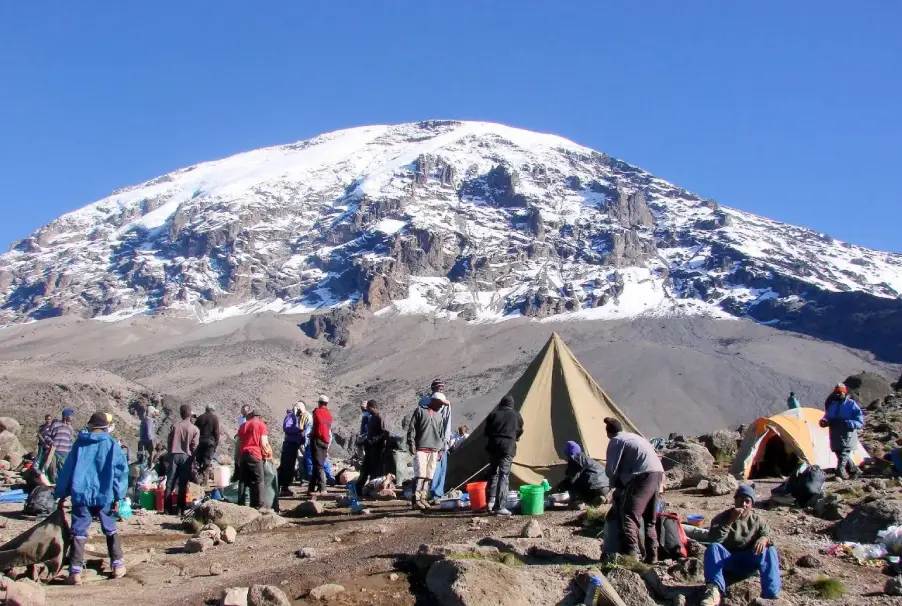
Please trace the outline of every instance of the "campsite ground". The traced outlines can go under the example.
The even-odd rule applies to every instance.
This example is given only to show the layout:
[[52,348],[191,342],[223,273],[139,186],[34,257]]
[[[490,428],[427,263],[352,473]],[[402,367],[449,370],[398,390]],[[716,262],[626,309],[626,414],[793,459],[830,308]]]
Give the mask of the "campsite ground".
[[[334,496],[327,500],[327,511],[320,517],[292,521],[289,525],[264,533],[240,535],[234,545],[223,544],[196,555],[181,552],[186,538],[175,517],[152,514],[134,516],[121,526],[130,575],[116,582],[94,575],[81,588],[55,584],[48,586],[48,603],[61,605],[90,603],[99,606],[120,605],[126,595],[130,604],[198,605],[219,598],[223,588],[263,583],[278,586],[297,604],[308,604],[306,597],[311,588],[330,582],[342,584],[346,591],[330,603],[344,605],[434,604],[422,582],[409,563],[421,544],[473,543],[488,538],[507,540],[519,536],[526,519],[518,516],[503,519],[460,512],[434,512],[424,515],[411,513],[404,502],[376,503],[370,516],[354,515],[335,506]],[[830,604],[889,604],[898,599],[880,595],[887,578],[878,567],[861,566],[848,559],[822,554],[833,544],[829,535],[830,523],[794,509],[761,510],[774,529],[784,565],[785,595],[795,604],[824,604],[804,591],[805,584],[821,574],[842,580],[848,594]],[[562,554],[588,553],[597,548],[596,529],[581,526],[574,511],[555,511],[538,518],[546,530],[545,546]],[[670,491],[664,495],[671,509],[682,514],[701,514],[709,518],[729,506],[730,497],[708,497],[690,489]],[[0,514],[7,524],[0,534],[8,539],[33,523],[19,518],[8,505]],[[815,569],[796,567],[797,559],[806,554],[816,555],[823,562]],[[317,552],[313,559],[298,559],[294,552],[307,546]],[[564,568],[569,575],[593,563],[590,558]],[[757,482],[758,493],[768,495],[775,482]],[[830,484],[831,491],[842,486],[858,491],[863,483]],[[104,550],[102,535],[95,534],[92,544],[101,554]],[[667,575],[667,566],[659,569],[668,586],[676,582]],[[892,484],[885,493],[902,495],[902,488]],[[289,499],[282,506],[290,508],[296,503]]]

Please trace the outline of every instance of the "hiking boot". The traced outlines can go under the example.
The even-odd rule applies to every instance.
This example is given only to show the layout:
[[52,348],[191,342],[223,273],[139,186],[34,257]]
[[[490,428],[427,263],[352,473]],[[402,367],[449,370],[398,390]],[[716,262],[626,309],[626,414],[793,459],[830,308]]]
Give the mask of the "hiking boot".
[[657,564],[658,562],[657,554],[653,551],[649,551],[644,560],[645,565],[653,566]]
[[487,511],[492,512],[495,510],[495,504],[496,502],[493,498],[492,500],[488,500],[487,507]]
[[503,507],[502,508],[495,511],[495,515],[502,516],[511,516],[512,512],[507,509]]
[[119,566],[112,569],[112,579],[119,579],[123,578],[126,574],[127,570],[125,566]]
[[708,584],[706,588],[705,592],[699,606],[719,606],[721,603],[721,594],[719,588],[713,584]]
[[70,573],[66,579],[66,584],[69,585],[77,586],[82,584],[81,573],[75,572],[77,573]]

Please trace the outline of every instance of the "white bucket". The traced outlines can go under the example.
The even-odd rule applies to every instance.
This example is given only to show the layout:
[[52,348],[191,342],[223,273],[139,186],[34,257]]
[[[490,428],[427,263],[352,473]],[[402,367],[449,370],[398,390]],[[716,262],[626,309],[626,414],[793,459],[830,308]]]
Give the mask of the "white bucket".
[[224,488],[230,485],[231,471],[230,466],[216,466],[212,468],[213,478],[213,483],[216,488]]

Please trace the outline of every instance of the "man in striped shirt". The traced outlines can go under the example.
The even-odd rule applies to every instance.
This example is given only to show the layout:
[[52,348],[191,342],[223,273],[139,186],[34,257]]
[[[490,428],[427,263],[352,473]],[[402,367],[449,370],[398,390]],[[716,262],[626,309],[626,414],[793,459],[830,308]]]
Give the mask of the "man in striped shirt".
[[52,457],[49,456],[45,466],[48,479],[54,484],[58,469],[61,469],[73,446],[76,435],[75,429],[71,426],[74,413],[72,409],[67,408],[62,411],[61,419],[54,420],[47,432],[51,446]]

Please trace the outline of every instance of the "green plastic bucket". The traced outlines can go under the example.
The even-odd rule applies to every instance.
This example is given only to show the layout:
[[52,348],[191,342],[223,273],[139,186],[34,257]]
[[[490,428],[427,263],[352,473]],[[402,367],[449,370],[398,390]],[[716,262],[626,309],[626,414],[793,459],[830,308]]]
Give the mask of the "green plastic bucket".
[[544,512],[545,490],[544,485],[525,485],[520,487],[520,507],[522,515],[542,515]]
[[152,511],[156,509],[155,498],[156,500],[156,495],[155,491],[143,491],[140,495],[139,502],[139,506],[143,509]]

